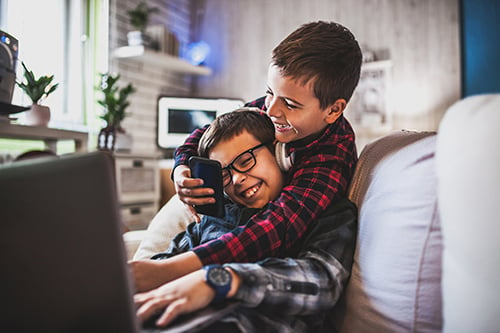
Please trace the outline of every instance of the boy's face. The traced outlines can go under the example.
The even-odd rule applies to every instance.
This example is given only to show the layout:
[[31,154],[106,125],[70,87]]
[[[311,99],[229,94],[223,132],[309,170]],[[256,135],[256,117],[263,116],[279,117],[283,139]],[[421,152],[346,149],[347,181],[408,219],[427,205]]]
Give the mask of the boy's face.
[[[262,208],[270,201],[274,200],[282,190],[284,179],[274,156],[265,145],[253,151],[256,161],[255,166],[245,173],[239,173],[230,167],[231,181],[224,189],[225,193],[235,202],[253,208]],[[239,135],[228,140],[219,143],[210,150],[209,158],[219,161],[224,168],[235,160],[234,159],[244,152],[262,143],[245,130]]]
[[268,72],[268,86],[265,103],[267,108],[267,113],[275,125],[276,139],[286,143],[310,137],[315,137],[321,133],[328,124],[332,123],[339,117],[342,112],[336,112],[332,114],[332,110],[333,106],[329,106],[325,109],[321,109],[319,99],[314,95],[313,88],[313,79],[303,85],[289,77],[283,76],[279,68],[270,64]]

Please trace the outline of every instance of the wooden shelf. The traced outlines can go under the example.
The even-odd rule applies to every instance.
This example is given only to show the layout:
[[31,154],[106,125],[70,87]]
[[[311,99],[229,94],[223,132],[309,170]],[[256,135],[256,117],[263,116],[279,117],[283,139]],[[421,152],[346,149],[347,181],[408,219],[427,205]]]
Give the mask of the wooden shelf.
[[144,46],[127,46],[116,49],[113,53],[113,57],[122,61],[129,61],[142,63],[169,71],[174,72],[194,75],[207,76],[211,74],[211,69],[203,66],[195,66],[184,60],[168,54],[146,49]]
[[75,148],[77,152],[86,152],[87,150],[88,134],[83,132],[57,129],[38,126],[29,126],[13,124],[6,122],[0,122],[0,137],[4,138],[34,140],[41,140],[45,142],[46,147],[56,153],[56,144],[58,140],[73,140],[75,143]]

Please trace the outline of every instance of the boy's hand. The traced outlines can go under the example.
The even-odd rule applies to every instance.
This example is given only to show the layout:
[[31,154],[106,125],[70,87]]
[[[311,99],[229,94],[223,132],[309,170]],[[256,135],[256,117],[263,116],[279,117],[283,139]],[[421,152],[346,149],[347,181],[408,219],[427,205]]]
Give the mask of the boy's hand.
[[151,291],[134,295],[134,301],[138,309],[137,314],[138,318],[143,321],[162,311],[164,311],[157,320],[156,325],[162,327],[171,322],[179,315],[185,313],[189,313],[205,307],[210,304],[215,295],[214,290],[205,283],[205,271],[198,270]]
[[[205,280],[206,271],[200,269],[151,291],[134,295],[134,301],[138,309],[137,314],[138,318],[143,321],[160,312],[163,312],[156,321],[156,325],[162,327],[173,321],[179,314],[189,313],[207,306],[211,303],[215,296],[215,292],[213,288],[209,287]],[[241,284],[241,278],[233,270],[228,269],[232,276],[232,282],[231,289],[227,296],[229,298],[234,296],[238,290]]]
[[198,187],[203,185],[203,180],[198,178],[191,178],[191,172],[189,167],[185,165],[179,165],[174,170],[173,176],[175,189],[178,195],[180,200],[188,206],[192,214],[196,217],[196,221],[200,223],[200,219],[193,206],[215,203],[215,198],[210,196],[214,194],[214,190],[212,188],[204,187]]

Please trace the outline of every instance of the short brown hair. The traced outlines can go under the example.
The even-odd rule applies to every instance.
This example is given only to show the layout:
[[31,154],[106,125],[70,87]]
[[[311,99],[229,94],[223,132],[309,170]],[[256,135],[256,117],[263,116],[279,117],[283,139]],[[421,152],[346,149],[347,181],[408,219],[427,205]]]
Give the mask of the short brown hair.
[[341,98],[349,101],[359,80],[362,58],[361,50],[354,36],[346,27],[334,22],[319,21],[304,24],[289,35],[273,50],[272,64],[280,68],[284,76],[288,76],[305,84],[314,78],[314,93],[320,102],[320,107],[324,108]]
[[240,134],[245,130],[255,137],[259,142],[272,144],[275,138],[274,126],[269,117],[254,108],[241,108],[228,113],[223,114],[219,116],[214,120],[203,134],[200,140],[198,150],[199,156],[208,157],[210,150],[220,142],[227,141]]

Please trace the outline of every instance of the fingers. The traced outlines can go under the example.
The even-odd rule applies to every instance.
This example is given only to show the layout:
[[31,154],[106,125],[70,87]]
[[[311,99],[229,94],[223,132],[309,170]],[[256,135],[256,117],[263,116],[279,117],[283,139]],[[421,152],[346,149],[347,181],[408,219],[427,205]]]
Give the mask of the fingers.
[[206,307],[213,300],[215,293],[213,289],[205,283],[205,270],[198,270],[146,293],[139,293],[134,296],[134,302],[138,308],[137,313],[138,318],[143,321],[161,312],[163,312],[156,321],[156,326],[165,326],[173,320],[180,314],[187,313]]
[[[214,190],[208,187],[202,187],[203,183],[203,180],[198,178],[191,178],[190,170],[187,166],[179,165],[174,171],[174,183],[176,191],[180,200],[190,207],[215,203]],[[193,215],[197,214],[194,209],[190,209]],[[195,220],[199,221],[199,217],[196,216]]]
[[138,300],[134,297],[135,304],[141,304],[137,311],[137,316],[139,320],[144,321],[157,313],[167,307],[170,302],[168,299],[159,297],[146,297],[146,299]]
[[204,205],[208,204],[215,203],[215,199],[212,195],[214,194],[214,190],[211,188],[182,188],[177,191],[180,200],[186,204],[190,206],[196,205],[196,206],[200,205]]
[[163,327],[170,323],[171,322],[181,314],[189,312],[189,311],[186,307],[187,302],[183,299],[180,299],[173,302],[167,307],[163,313],[159,318],[156,323],[158,327]]
[[138,294],[134,296],[134,301],[136,305],[140,305],[137,311],[137,316],[141,322],[142,322],[159,313],[163,312],[155,322],[156,326],[162,327],[167,325],[181,314],[189,312],[188,303],[185,298],[179,298],[177,299],[168,295],[163,295],[153,292],[148,293]]

